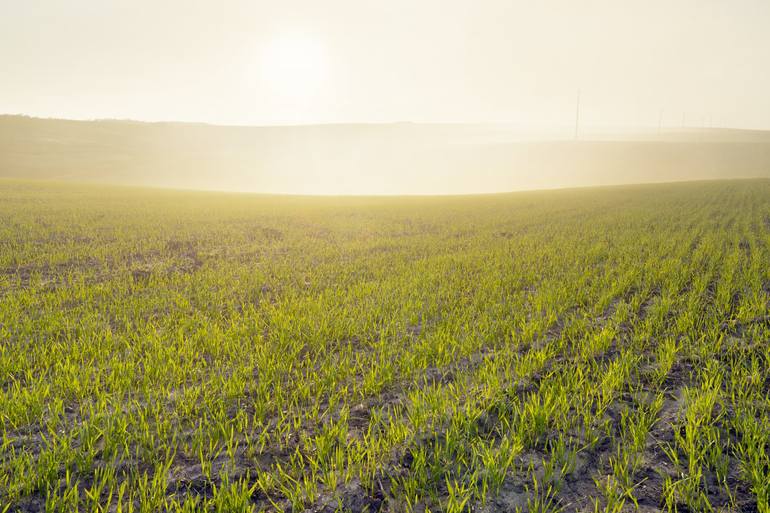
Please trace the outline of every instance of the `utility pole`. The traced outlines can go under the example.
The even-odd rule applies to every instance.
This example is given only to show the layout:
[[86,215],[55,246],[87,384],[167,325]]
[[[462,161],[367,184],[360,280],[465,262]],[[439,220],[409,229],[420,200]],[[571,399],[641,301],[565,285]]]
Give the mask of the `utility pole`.
[[577,95],[576,109],[575,120],[575,124],[574,139],[576,140],[578,139],[579,131],[580,105],[581,92],[578,88]]
[[662,131],[662,125],[663,113],[663,109],[660,109],[659,113],[658,128],[658,135],[660,135]]

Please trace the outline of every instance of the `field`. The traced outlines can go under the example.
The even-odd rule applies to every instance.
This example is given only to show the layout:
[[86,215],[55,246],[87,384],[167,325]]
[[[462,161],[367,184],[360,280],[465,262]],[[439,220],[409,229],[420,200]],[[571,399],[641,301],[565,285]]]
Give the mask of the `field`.
[[751,180],[583,189],[463,197],[321,198],[221,194],[5,181],[0,188],[0,511],[96,512],[199,511],[533,512],[584,511],[770,512],[770,180]]

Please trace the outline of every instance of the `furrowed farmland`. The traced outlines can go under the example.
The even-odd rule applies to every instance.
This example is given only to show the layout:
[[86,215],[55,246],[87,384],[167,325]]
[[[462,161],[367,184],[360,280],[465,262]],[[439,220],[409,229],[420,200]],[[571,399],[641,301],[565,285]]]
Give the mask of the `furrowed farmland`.
[[701,182],[456,197],[293,197],[203,193],[3,181],[0,190],[0,511],[95,512],[275,512],[531,512],[586,511],[770,512],[770,180]]

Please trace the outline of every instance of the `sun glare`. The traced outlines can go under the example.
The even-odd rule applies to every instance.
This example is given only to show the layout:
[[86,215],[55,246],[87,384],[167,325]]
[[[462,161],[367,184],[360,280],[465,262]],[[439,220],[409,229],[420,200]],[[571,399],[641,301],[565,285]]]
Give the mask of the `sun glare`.
[[310,98],[321,88],[328,77],[328,66],[325,48],[318,40],[303,34],[283,34],[272,39],[264,49],[262,57],[262,78],[276,94],[289,99],[298,100]]

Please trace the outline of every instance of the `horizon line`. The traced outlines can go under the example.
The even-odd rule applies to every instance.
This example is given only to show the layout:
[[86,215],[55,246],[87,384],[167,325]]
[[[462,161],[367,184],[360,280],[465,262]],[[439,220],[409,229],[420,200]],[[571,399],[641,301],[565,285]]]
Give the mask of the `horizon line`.
[[649,187],[669,185],[723,182],[760,181],[770,181],[770,177],[764,176],[737,176],[728,178],[704,178],[639,182],[579,185],[531,188],[497,191],[460,193],[407,193],[299,193],[277,192],[244,191],[221,189],[187,188],[169,186],[117,183],[94,181],[74,181],[42,178],[44,179],[9,177],[0,177],[0,183],[47,184],[68,187],[134,189],[162,192],[212,194],[254,196],[266,196],[276,198],[374,198],[380,199],[393,198],[464,198],[529,193],[571,191],[580,191],[590,189],[607,189],[629,187]]
[[[45,121],[57,121],[91,123],[108,122],[116,122],[155,125],[193,125],[226,128],[285,128],[351,126],[379,126],[402,125],[431,126],[492,126],[507,127],[518,130],[536,132],[560,130],[571,131],[575,128],[570,124],[556,125],[541,124],[533,125],[520,124],[514,121],[419,121],[403,120],[381,121],[337,121],[293,122],[266,124],[243,124],[202,121],[178,120],[151,120],[132,118],[80,118],[45,116],[21,113],[6,113],[0,113],[0,118],[20,118]],[[751,128],[735,126],[709,126],[687,125],[680,126],[634,125],[581,125],[581,132],[600,130],[633,130],[675,132],[688,131],[708,131],[729,130],[753,132],[769,132],[770,128]]]

